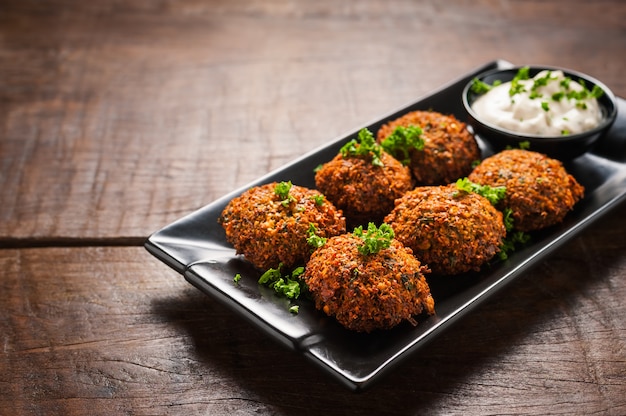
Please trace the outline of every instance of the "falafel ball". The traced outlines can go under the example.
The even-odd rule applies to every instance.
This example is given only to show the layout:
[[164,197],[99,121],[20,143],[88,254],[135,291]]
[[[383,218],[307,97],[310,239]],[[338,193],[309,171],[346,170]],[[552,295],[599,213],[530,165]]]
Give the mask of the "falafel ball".
[[284,182],[278,183],[274,182],[252,188],[230,201],[222,212],[218,220],[225,230],[227,241],[233,245],[238,254],[243,254],[253,265],[262,270],[278,267],[281,263],[288,268],[305,264],[313,249],[307,242],[308,234],[311,224],[315,227],[315,234],[325,238],[344,233],[346,229],[345,219],[342,213],[318,191]]
[[561,222],[565,216],[584,195],[584,187],[578,183],[574,177],[568,173],[560,161],[551,158],[541,153],[519,149],[503,151],[487,158],[478,165],[467,178],[473,182],[494,187],[501,186],[506,186],[506,195],[498,207],[502,209],[508,208],[512,211],[513,227],[520,231],[527,232],[541,229]]
[[424,142],[424,150],[409,149],[409,166],[417,184],[422,185],[441,185],[448,184],[468,175],[472,170],[474,162],[481,159],[481,153],[475,138],[468,130],[466,124],[460,121],[452,115],[446,115],[433,111],[414,111],[406,114],[381,126],[377,133],[377,140],[381,142],[392,134],[397,126],[419,126],[422,130],[422,138]]
[[308,287],[317,309],[323,311],[326,315],[335,317],[338,322],[348,329],[360,332],[370,332],[375,330],[392,328],[404,321],[417,325],[416,316],[425,313],[430,315],[434,314],[434,302],[424,275],[429,271],[412,254],[411,250],[403,246],[399,241],[392,239],[389,247],[374,254],[363,255],[358,250],[364,241],[352,233],[348,233],[328,239],[325,245],[315,251],[311,257],[302,276]]
[[371,221],[378,222],[393,209],[395,200],[414,187],[409,169],[396,159],[382,150],[379,157],[382,165],[374,165],[370,156],[355,156],[338,154],[330,161],[322,165],[317,171],[315,177],[316,187],[331,201],[344,212],[350,226],[365,224]]
[[455,275],[473,270],[478,271],[482,265],[491,259],[500,251],[506,232],[502,214],[484,197],[478,194],[462,191],[454,184],[443,186],[429,186],[416,188],[397,200],[395,208],[383,221],[391,225],[398,240],[412,249],[418,259],[429,266],[433,273],[439,275]]

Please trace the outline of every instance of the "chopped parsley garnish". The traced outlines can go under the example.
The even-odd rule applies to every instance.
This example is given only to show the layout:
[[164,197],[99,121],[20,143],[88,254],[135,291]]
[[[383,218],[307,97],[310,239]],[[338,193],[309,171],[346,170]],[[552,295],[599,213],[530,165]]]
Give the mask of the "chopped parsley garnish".
[[523,84],[518,81],[527,80],[530,78],[529,73],[529,67],[521,67],[518,71],[512,80],[511,85],[509,91],[509,95],[512,96],[519,93],[526,91]]
[[508,232],[512,230],[514,226],[514,221],[512,215],[513,211],[509,208],[505,208],[503,212],[503,220],[505,227],[506,231]]
[[517,83],[511,84],[511,87],[509,91],[509,95],[512,96],[516,94],[525,92],[526,90],[524,87],[524,85],[519,83],[520,82],[515,82]]
[[523,245],[528,243],[531,239],[530,235],[524,232],[519,231],[515,231],[511,233],[508,233],[502,244],[500,248],[501,250],[498,254],[499,260],[506,260],[511,252],[515,251],[517,245]]
[[371,163],[376,166],[383,166],[383,163],[381,159],[382,148],[376,141],[372,133],[366,128],[362,128],[358,134],[358,141],[353,139],[344,145],[340,150],[341,155],[345,158],[348,157],[371,157]]
[[289,312],[293,313],[294,314],[298,314],[299,312],[299,306],[297,305],[293,305],[289,308]]
[[258,283],[273,289],[278,294],[290,299],[296,299],[300,296],[301,290],[301,284],[305,284],[298,278],[304,271],[304,267],[299,267],[295,269],[289,274],[283,275],[281,270],[284,264],[280,263],[277,269],[271,268],[262,274],[258,281]]
[[476,193],[484,197],[489,200],[492,205],[496,205],[505,197],[506,193],[506,187],[502,186],[498,187],[492,187],[488,185],[481,185],[470,181],[467,177],[457,180],[456,185],[457,189],[464,192],[469,193]]
[[532,90],[536,90],[540,87],[542,86],[546,86],[551,79],[557,79],[552,77],[551,78],[552,72],[547,70],[545,75],[539,78],[534,79],[533,82]]
[[314,195],[313,195],[309,198],[312,199],[314,201],[317,206],[322,206],[324,203],[325,199],[324,195],[318,194]]
[[421,136],[423,130],[418,126],[412,125],[410,126],[397,126],[389,136],[382,141],[381,145],[384,150],[395,157],[402,162],[403,165],[408,165],[410,162],[410,149],[423,150],[424,148],[424,141]]
[[[517,143],[517,148],[521,149],[522,150],[529,150],[531,146],[529,141],[522,141]],[[510,150],[515,149],[513,146],[509,145],[508,144],[505,148],[506,150]]]
[[501,84],[501,80],[497,80],[491,85],[488,84],[483,81],[482,81],[477,78],[472,79],[471,91],[477,94],[483,94],[491,90],[492,88]]
[[277,184],[274,189],[274,193],[281,199],[281,204],[286,207],[292,202],[296,200],[293,196],[289,194],[289,192],[293,186],[291,181],[285,182],[284,181]]
[[554,93],[551,98],[553,99],[552,100],[559,102],[565,95],[566,94],[562,91],[561,91]]
[[[554,101],[559,102],[564,98],[576,101],[576,106],[583,110],[587,109],[587,105],[584,100],[592,99],[596,99],[602,96],[604,92],[598,85],[594,85],[590,91],[586,86],[584,80],[580,79],[578,83],[583,88],[579,90],[570,89],[570,85],[572,80],[570,77],[565,77],[558,82],[561,90],[552,94],[550,98]],[[509,94],[512,103],[516,103],[513,97],[517,94],[527,92],[525,85],[521,81],[530,80],[529,67],[521,67],[510,82]],[[547,85],[550,81],[559,79],[553,75],[553,71],[547,70],[543,76],[534,79],[528,95],[528,99],[534,99],[541,98],[544,96],[537,90]],[[476,78],[472,82],[471,90],[476,93],[483,94],[487,92],[497,85],[501,83],[499,80],[490,85]],[[545,111],[549,111],[549,101],[541,101],[541,108]]]
[[235,275],[233,279],[234,282],[237,283],[240,281],[241,277],[242,277],[240,273],[239,273],[235,274]]
[[353,234],[363,240],[363,245],[359,246],[358,251],[363,255],[375,254],[382,250],[390,247],[391,241],[395,235],[391,226],[385,223],[378,227],[371,221],[368,225],[367,231],[363,231],[363,227],[359,226],[354,229]]
[[307,232],[308,236],[307,239],[307,243],[311,246],[315,248],[319,248],[325,245],[327,238],[321,237],[317,235],[316,234],[317,230],[316,226],[312,223],[310,223]]
[[515,251],[517,246],[527,244],[531,238],[530,234],[520,231],[514,230],[514,221],[512,216],[513,212],[510,208],[505,208],[503,212],[503,220],[506,231],[506,236],[502,243],[498,256],[500,260],[506,260],[511,252]]
[[[567,87],[564,87],[564,94],[566,98],[575,100],[579,102],[583,101],[587,99],[599,98],[605,93],[599,86],[595,85],[591,90],[587,89],[584,80],[580,79],[578,82],[582,87],[582,89],[578,91],[572,90],[569,89],[569,81],[566,83]],[[560,84],[563,86],[563,83]],[[566,79],[570,80],[569,78]]]

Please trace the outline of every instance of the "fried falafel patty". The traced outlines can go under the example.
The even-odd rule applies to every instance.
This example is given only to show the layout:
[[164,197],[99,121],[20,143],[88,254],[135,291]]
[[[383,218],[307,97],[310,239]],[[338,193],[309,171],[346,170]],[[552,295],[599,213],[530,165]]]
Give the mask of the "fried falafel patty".
[[417,325],[415,317],[423,313],[434,315],[434,302],[424,275],[429,271],[412,255],[412,251],[393,238],[390,246],[375,254],[363,255],[359,252],[359,246],[364,242],[359,238],[349,233],[328,239],[325,245],[315,251],[307,264],[305,272],[302,276],[315,302],[316,308],[333,317],[342,325],[348,329],[360,332],[369,332],[379,329],[390,329],[404,321]]
[[383,125],[377,133],[377,140],[381,142],[393,133],[396,127],[419,126],[422,130],[421,136],[424,141],[424,150],[411,149],[409,153],[410,161],[409,166],[418,185],[444,185],[466,176],[472,171],[473,163],[481,158],[480,150],[474,137],[468,130],[466,124],[458,120],[452,115],[446,115],[432,111],[413,111]]
[[512,212],[513,226],[516,230],[527,232],[541,229],[561,222],[565,216],[584,195],[584,187],[579,184],[574,177],[567,172],[560,161],[550,158],[543,154],[526,150],[514,149],[503,151],[487,158],[480,163],[467,178],[473,182],[494,187],[501,186],[506,186],[506,196],[499,205],[500,209],[509,208]]
[[350,225],[366,224],[371,221],[378,222],[393,209],[395,200],[414,187],[409,169],[389,154],[382,152],[380,158],[383,166],[374,165],[369,158],[350,156],[345,157],[338,153],[331,161],[322,165],[315,175],[316,188],[321,192],[340,209],[343,211]]
[[413,251],[415,256],[432,270],[433,274],[442,275],[453,275],[478,269],[500,251],[506,232],[502,214],[484,197],[475,193],[468,193],[457,188],[454,184],[443,186],[429,186],[416,188],[397,200],[395,209],[383,220],[393,228],[396,238]]
[[294,185],[288,188],[288,195],[280,195],[277,191],[278,182],[251,188],[238,197],[233,198],[227,205],[218,219],[226,233],[227,241],[233,245],[238,254],[243,254],[253,265],[262,270],[278,267],[281,263],[288,268],[305,264],[310,256],[312,249],[307,242],[308,233],[311,223],[315,228],[315,235],[326,238],[344,233],[346,229],[345,219],[342,213],[318,191]]

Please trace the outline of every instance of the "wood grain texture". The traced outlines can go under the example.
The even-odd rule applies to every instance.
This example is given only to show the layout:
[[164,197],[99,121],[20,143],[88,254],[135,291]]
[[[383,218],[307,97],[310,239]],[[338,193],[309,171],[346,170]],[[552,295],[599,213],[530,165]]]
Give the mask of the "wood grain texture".
[[357,395],[341,387],[306,360],[262,334],[220,304],[216,304],[139,248],[43,248],[0,251],[0,265],[3,269],[0,330],[4,347],[0,353],[0,414],[208,414],[217,415],[240,414],[379,414],[383,415],[440,414],[478,415],[483,414],[596,414],[619,415],[626,413],[626,290],[626,261],[621,233],[626,223],[623,209],[606,218],[557,253],[416,354],[371,389]]
[[468,71],[494,59],[562,66],[583,71],[605,82],[617,95],[625,96],[626,4],[617,0],[584,1],[460,0],[448,1],[371,0],[357,2],[277,0],[102,0],[97,2],[0,0],[0,335],[0,415],[217,414],[320,415],[511,414],[522,415],[626,415],[626,205],[622,205],[443,334],[366,392],[355,394],[344,389],[300,356],[280,346],[223,306],[207,298],[139,246],[149,233],[323,144],[408,103]]
[[357,2],[243,1],[90,1],[0,1],[0,169],[2,173],[0,224],[0,237],[19,239],[124,238],[148,235],[158,228],[322,144],[403,105],[492,59],[501,58],[517,63],[543,63],[579,69],[604,81],[619,95],[626,95],[626,83],[623,76],[626,8],[621,2],[515,1],[446,2],[378,1]]

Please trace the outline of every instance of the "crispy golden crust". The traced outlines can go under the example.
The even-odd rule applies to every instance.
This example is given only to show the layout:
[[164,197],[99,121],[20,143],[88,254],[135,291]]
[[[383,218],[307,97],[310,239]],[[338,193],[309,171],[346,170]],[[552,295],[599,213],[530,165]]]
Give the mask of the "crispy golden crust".
[[413,111],[382,126],[377,133],[377,140],[381,142],[390,135],[397,126],[407,127],[413,124],[423,129],[424,150],[410,150],[410,165],[411,171],[418,185],[444,185],[466,176],[472,171],[472,164],[481,158],[480,150],[474,137],[467,129],[466,124],[451,116],[432,111]]
[[428,270],[413,256],[411,251],[396,240],[392,240],[390,247],[377,253],[364,256],[359,253],[358,248],[363,241],[351,233],[330,238],[323,247],[316,250],[307,265],[303,277],[315,302],[316,308],[330,316],[334,316],[340,324],[349,329],[360,332],[370,332],[377,329],[389,329],[404,321],[416,324],[414,317],[422,313],[434,314],[434,302],[424,275]]
[[393,209],[394,201],[413,187],[410,171],[397,160],[388,154],[384,153],[380,156],[384,166],[374,166],[369,158],[353,157],[344,157],[340,154],[336,155],[332,160],[326,163],[316,172],[315,179],[316,187],[343,212],[351,225],[360,224],[366,224],[370,221],[378,222]]
[[238,254],[243,254],[253,265],[262,270],[278,267],[281,262],[288,268],[305,264],[312,250],[307,241],[309,225],[313,224],[316,228],[316,234],[321,237],[329,237],[344,233],[346,229],[345,219],[342,213],[329,201],[325,199],[321,205],[313,198],[323,196],[317,191],[294,185],[288,192],[295,200],[285,205],[275,192],[276,182],[252,188],[230,201],[221,214],[218,221],[224,228],[227,240],[233,245]]
[[407,193],[397,201],[394,209],[384,220],[393,227],[396,238],[411,249],[419,260],[429,266],[434,274],[445,275],[452,275],[478,269],[499,252],[506,233],[502,213],[493,207],[488,200],[478,194],[461,191],[453,185],[419,187]]
[[511,208],[515,229],[526,232],[541,229],[561,222],[565,216],[583,196],[584,188],[566,171],[561,162],[539,153],[525,150],[516,149],[502,151],[482,161],[467,178],[479,184],[494,186],[506,186],[507,192],[500,208]]

